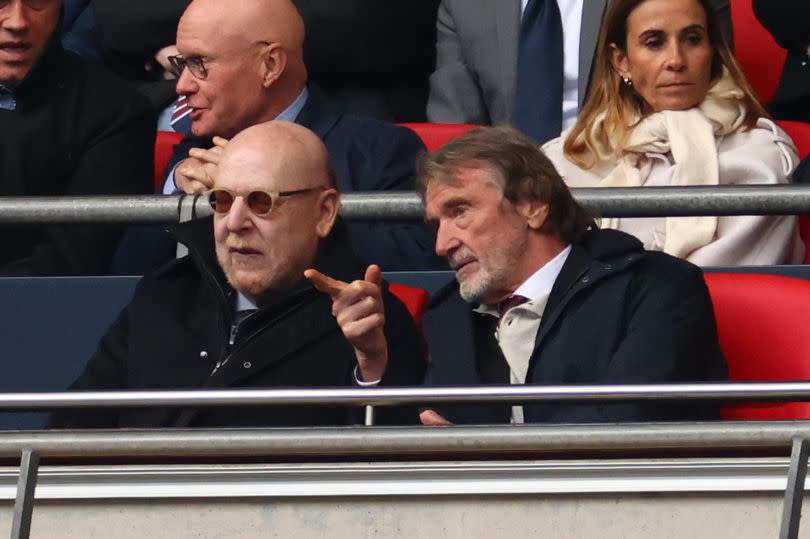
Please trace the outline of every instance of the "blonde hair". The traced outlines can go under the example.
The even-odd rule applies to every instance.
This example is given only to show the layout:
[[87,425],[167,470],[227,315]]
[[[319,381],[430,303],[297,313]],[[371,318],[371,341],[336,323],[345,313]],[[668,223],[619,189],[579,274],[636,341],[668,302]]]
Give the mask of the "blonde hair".
[[[646,0],[614,0],[607,11],[602,26],[594,64],[594,71],[588,95],[576,122],[564,142],[564,152],[568,159],[585,169],[592,168],[599,160],[595,142],[591,130],[599,117],[603,115],[602,125],[604,135],[616,157],[621,150],[634,126],[645,114],[646,103],[632,88],[624,84],[620,76],[613,67],[611,60],[611,43],[624,52],[627,46],[627,20],[633,10]],[[757,99],[721,32],[717,15],[709,0],[698,0],[706,14],[708,36],[713,52],[711,71],[712,83],[719,81],[725,67],[733,81],[744,94],[741,99],[746,110],[743,126],[747,129],[754,127],[759,117],[770,117]]]

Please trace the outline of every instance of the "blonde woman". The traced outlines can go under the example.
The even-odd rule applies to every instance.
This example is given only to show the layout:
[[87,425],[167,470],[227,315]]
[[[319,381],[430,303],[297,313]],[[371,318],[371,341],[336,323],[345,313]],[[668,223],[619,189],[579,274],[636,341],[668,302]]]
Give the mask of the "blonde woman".
[[[543,147],[570,187],[621,187],[684,185],[783,184],[799,160],[790,138],[771,121],[750,88],[720,32],[716,16],[708,0],[614,0],[603,23],[591,92],[574,127]],[[637,236],[647,249],[664,251],[699,265],[758,265],[801,262],[804,251],[793,216],[693,217],[628,219],[604,218],[600,226],[619,229]]]

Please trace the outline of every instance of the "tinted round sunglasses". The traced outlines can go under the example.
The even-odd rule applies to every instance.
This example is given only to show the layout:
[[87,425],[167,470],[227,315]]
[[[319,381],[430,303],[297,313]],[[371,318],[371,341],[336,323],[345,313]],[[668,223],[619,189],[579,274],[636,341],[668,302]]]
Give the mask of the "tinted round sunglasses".
[[[297,195],[315,191],[323,190],[323,187],[311,188],[279,192],[258,190],[252,191],[244,195],[245,202],[251,212],[258,216],[266,216],[277,205],[279,198]],[[234,202],[238,195],[229,190],[220,188],[211,190],[207,194],[211,206],[215,213],[222,214],[227,214],[231,209]]]

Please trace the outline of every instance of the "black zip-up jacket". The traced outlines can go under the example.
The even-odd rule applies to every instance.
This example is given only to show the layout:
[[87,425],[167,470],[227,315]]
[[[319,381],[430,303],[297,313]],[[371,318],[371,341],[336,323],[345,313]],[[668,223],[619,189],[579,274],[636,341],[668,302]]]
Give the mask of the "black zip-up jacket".
[[[700,269],[690,263],[662,253],[645,251],[638,239],[615,230],[591,230],[573,247],[552,289],[536,337],[527,375],[527,384],[540,385],[675,383],[724,380],[727,376],[725,360],[720,350],[711,300]],[[473,307],[462,300],[455,282],[437,295],[423,322],[430,357],[426,386],[509,384],[509,368],[494,338],[495,318],[473,312]],[[573,423],[710,419],[719,417],[718,402],[642,401],[617,404],[524,404],[525,422]],[[439,413],[454,423],[508,423],[511,413],[508,404],[471,405],[433,407]]]
[[[141,280],[133,297],[101,341],[97,351],[70,389],[151,389],[345,387],[354,385],[355,355],[331,313],[331,299],[303,279],[292,289],[241,321],[232,333],[235,294],[215,260],[211,217],[176,226],[176,236],[189,247],[190,255]],[[145,408],[116,411],[68,410],[54,414],[50,420],[53,427],[217,427],[342,425],[361,422],[362,410],[336,406],[249,407],[190,409]],[[386,321],[385,331],[389,344],[389,363],[381,384],[403,386],[421,384],[425,365],[421,340],[406,308],[386,290],[384,294]],[[363,278],[363,267],[354,262],[341,221],[322,245],[315,267],[326,274],[347,281]],[[377,408],[378,423],[416,423],[415,408]]]

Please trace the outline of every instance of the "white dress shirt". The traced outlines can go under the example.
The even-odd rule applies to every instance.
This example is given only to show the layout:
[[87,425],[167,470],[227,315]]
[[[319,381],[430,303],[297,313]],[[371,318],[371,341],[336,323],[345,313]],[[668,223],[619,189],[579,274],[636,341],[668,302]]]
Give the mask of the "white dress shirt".
[[[560,11],[563,29],[564,69],[562,113],[562,126],[564,130],[572,126],[577,119],[578,111],[579,54],[581,25],[584,0],[556,0]],[[521,14],[525,10],[528,0],[521,0]]]
[[[511,308],[504,314],[495,335],[501,350],[510,368],[510,384],[525,384],[530,358],[534,350],[535,340],[550,293],[571,250],[570,244],[554,258],[539,269],[515,290],[514,295],[530,298],[527,302]],[[524,423],[523,406],[512,406],[512,423]],[[497,306],[480,305],[475,312],[498,316]]]

